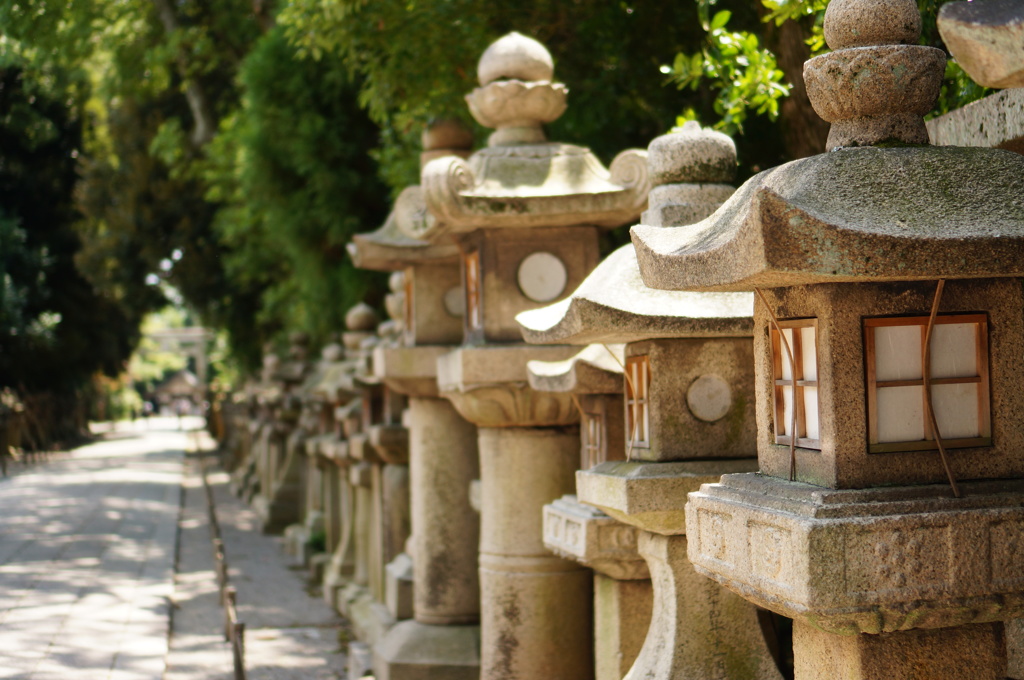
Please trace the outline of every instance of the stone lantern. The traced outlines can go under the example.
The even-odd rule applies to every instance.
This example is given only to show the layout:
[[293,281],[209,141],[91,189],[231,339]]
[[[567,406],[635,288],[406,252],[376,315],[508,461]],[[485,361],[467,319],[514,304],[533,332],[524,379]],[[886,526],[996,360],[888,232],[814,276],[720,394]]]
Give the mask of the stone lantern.
[[[475,680],[479,675],[479,590],[477,574],[477,546],[479,539],[479,520],[469,504],[469,488],[479,469],[475,427],[463,419],[448,401],[437,395],[436,360],[461,341],[463,308],[459,251],[454,243],[421,241],[405,234],[425,219],[426,208],[419,185],[404,189],[383,227],[372,234],[356,236],[349,248],[357,267],[395,272],[391,279],[402,282],[402,294],[390,298],[396,309],[388,311],[403,321],[402,341],[374,348],[373,373],[389,390],[409,397],[404,421],[408,429],[412,533],[412,575],[411,619],[397,624],[374,646],[374,672],[378,680],[399,680],[425,677]],[[424,134],[424,162],[438,156],[467,156],[473,139],[461,126],[445,121],[430,126]],[[399,568],[394,561],[388,570]]]
[[307,359],[309,339],[305,333],[292,333],[290,337],[289,359],[278,364],[275,375],[282,391],[274,395],[270,405],[272,422],[265,440],[260,475],[260,491],[254,500],[253,506],[260,518],[261,528],[265,533],[280,534],[288,526],[300,520],[303,506],[303,467],[299,450],[305,435],[299,426],[302,410],[301,387],[310,369]]
[[351,621],[358,643],[349,646],[354,665],[363,665],[368,671],[372,647],[384,637],[396,621],[411,614],[407,605],[409,584],[388,568],[403,551],[410,534],[408,447],[408,432],[402,424],[402,414],[405,409],[405,397],[387,387],[372,371],[372,354],[389,322],[377,326],[377,334],[362,341],[359,346],[361,361],[359,370],[347,375],[346,390],[358,395],[358,410],[352,412],[354,426],[348,436],[344,453],[348,466],[348,483],[353,499],[352,523],[354,555],[353,576],[335,597],[339,611]]
[[531,390],[525,365],[530,359],[562,360],[575,353],[573,346],[523,346],[514,314],[557,300],[577,286],[597,263],[599,231],[633,221],[646,204],[647,178],[643,151],[627,151],[618,156],[607,171],[585,147],[547,142],[541,125],[556,119],[566,109],[566,87],[553,81],[553,62],[547,50],[535,40],[513,33],[490,45],[477,65],[481,86],[467,97],[471,112],[481,124],[495,129],[487,146],[466,159],[448,157],[431,160],[422,171],[422,186],[430,215],[411,235],[435,242],[456,242],[460,248],[465,306],[463,347],[438,359],[437,380],[441,395],[450,400],[461,416],[479,428],[481,527],[479,570],[481,594],[481,678],[488,680],[551,678],[586,680],[592,676],[591,574],[579,565],[553,556],[543,545],[542,506],[573,490],[573,475],[579,461],[578,415],[569,395]]
[[[636,529],[612,518],[596,508],[579,503],[573,493],[544,506],[544,545],[557,555],[578,562],[594,571],[594,663],[596,680],[621,680],[636,659],[650,623],[653,597],[649,569],[636,549]],[[527,365],[530,387],[539,391],[571,394],[581,419],[579,469],[588,470],[605,462],[625,459],[623,388],[624,345],[591,344],[569,359],[555,362],[531,361]]]
[[323,573],[322,586],[324,599],[335,608],[341,607],[341,590],[352,581],[366,582],[365,568],[356,569],[355,542],[355,489],[350,482],[353,461],[349,456],[349,438],[360,431],[362,421],[360,392],[354,383],[353,376],[366,372],[368,364],[367,352],[362,347],[363,342],[372,337],[378,322],[377,314],[367,305],[361,303],[348,310],[345,317],[346,331],[341,334],[343,357],[339,364],[332,369],[323,386],[333,405],[331,420],[334,425],[333,437],[319,442],[317,449],[318,461],[324,468],[324,513],[327,552],[331,555]]
[[[343,348],[334,342],[323,347],[320,360],[314,364],[300,390],[302,409],[298,427],[291,437],[290,447],[294,446],[302,460],[300,464],[302,471],[301,515],[299,523],[291,525],[285,529],[285,550],[296,558],[299,565],[312,567],[313,581],[320,581],[319,575],[326,557],[322,554],[313,555],[325,535],[324,506],[324,487],[323,460],[318,454],[320,443],[331,443],[337,435],[332,431],[333,392],[334,374],[343,367]],[[310,564],[315,557],[316,563]]]
[[280,357],[272,351],[272,346],[268,344],[264,349],[259,380],[253,380],[248,383],[246,389],[246,399],[248,406],[248,416],[244,441],[244,451],[240,463],[232,473],[231,486],[234,493],[244,499],[247,503],[252,502],[260,487],[260,476],[265,455],[264,451],[269,443],[271,405],[280,397],[281,389],[277,377],[277,371],[280,364]]
[[[685,556],[688,539],[683,512],[685,493],[724,474],[756,469],[751,329],[753,301],[750,293],[668,292],[648,289],[641,280],[633,245],[612,252],[567,300],[516,317],[528,342],[625,343],[624,375],[618,390],[624,395],[626,461],[603,463],[577,473],[576,493],[579,501],[604,511],[605,519],[570,512],[567,499],[545,511],[554,519],[556,539],[574,523],[579,537],[597,534],[609,523],[616,521],[619,536],[632,534],[631,545],[646,561],[653,585],[653,611],[643,646],[625,677],[629,680],[687,677],[779,680],[782,676],[771,651],[780,645],[768,618],[742,599],[695,573]],[[735,175],[735,148],[730,138],[693,124],[652,141],[648,156],[653,184],[643,222],[671,232],[708,215],[733,193],[729,182]],[[585,557],[588,551],[589,540],[580,540]]]
[[1007,88],[926,122],[932,143],[938,145],[1001,147],[1024,155],[1024,69],[1024,6],[1016,0],[988,0],[982,3],[959,1],[944,3],[939,14],[937,25],[947,47],[960,65],[978,83],[987,87]]
[[913,0],[832,2],[826,14],[825,36],[834,51],[806,63],[805,78],[814,108],[833,123],[828,153],[795,161],[752,177],[715,215],[685,230],[633,229],[644,283],[665,290],[755,290],[754,356],[759,473],[728,475],[690,495],[686,511],[689,556],[696,569],[762,607],[793,618],[796,679],[923,678],[935,680],[1004,678],[1007,667],[1002,621],[1021,616],[1024,606],[1024,441],[1024,365],[1020,360],[1024,339],[1024,158],[1004,150],[921,146],[922,117],[937,94],[946,58],[940,51],[916,45],[920,23]]

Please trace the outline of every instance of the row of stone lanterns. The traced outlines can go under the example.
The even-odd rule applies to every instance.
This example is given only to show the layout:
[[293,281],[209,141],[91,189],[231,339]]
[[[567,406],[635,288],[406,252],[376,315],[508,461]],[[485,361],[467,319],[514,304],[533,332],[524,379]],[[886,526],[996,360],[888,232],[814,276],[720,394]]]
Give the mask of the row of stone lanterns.
[[[300,337],[288,363],[268,360],[262,384],[236,422],[239,491],[250,495],[270,531],[288,523],[293,551],[322,573],[325,597],[354,622],[351,672],[391,679],[703,679],[1020,678],[1018,629],[1001,623],[1024,615],[1024,429],[1021,351],[1024,346],[1024,158],[1001,150],[928,147],[921,114],[931,108],[946,59],[937,50],[915,46],[920,24],[913,0],[832,0],[824,28],[832,53],[808,62],[805,78],[816,109],[833,124],[829,152],[761,173],[733,192],[736,159],[731,139],[693,125],[617,157],[607,171],[585,147],[547,142],[541,127],[565,111],[566,87],[554,81],[551,57],[539,43],[514,33],[493,44],[479,61],[480,87],[467,97],[473,116],[496,132],[479,152],[459,126],[443,122],[425,133],[421,185],[405,189],[381,229],[355,238],[349,250],[358,267],[393,272],[384,324],[364,305],[350,312],[342,346],[329,346],[318,364],[305,363]],[[638,221],[630,244],[598,263],[599,232]],[[302,548],[322,536],[319,558]]]

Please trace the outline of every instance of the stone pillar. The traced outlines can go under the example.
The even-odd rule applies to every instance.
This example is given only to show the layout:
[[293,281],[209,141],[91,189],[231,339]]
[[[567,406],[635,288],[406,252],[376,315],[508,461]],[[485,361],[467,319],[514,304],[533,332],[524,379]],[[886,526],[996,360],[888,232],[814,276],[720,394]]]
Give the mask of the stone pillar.
[[652,617],[653,593],[650,579],[624,580],[607,576],[599,572],[594,572],[594,608],[595,680],[619,680],[627,674],[641,651]]
[[326,568],[323,580],[323,597],[334,609],[339,609],[341,604],[340,590],[354,577],[355,567],[355,490],[350,481],[350,463],[347,453],[348,446],[346,441],[339,441],[329,448],[327,459],[327,496],[326,521],[328,542],[331,558]]
[[568,680],[588,680],[593,674],[591,628],[580,623],[589,620],[592,603],[592,579],[589,571],[570,561],[555,557],[543,545],[542,506],[573,490],[579,452],[578,428],[508,428],[480,428],[481,505],[480,584],[484,605],[481,615],[482,657],[481,680],[525,680],[529,678],[558,678]]
[[648,564],[654,593],[654,607],[646,640],[626,680],[667,680],[684,676],[708,680],[782,680],[782,675],[768,640],[756,607],[696,572],[687,557],[687,538],[683,520],[686,491],[731,470],[751,469],[752,460],[733,460],[644,463],[607,463],[577,474],[577,488],[580,499],[639,529],[638,550]]
[[479,677],[480,655],[479,611],[480,597],[477,564],[479,517],[470,506],[469,483],[478,476],[476,428],[462,418],[446,399],[410,396],[409,406],[413,565],[414,619],[397,624],[375,648],[375,669],[377,680],[434,677],[456,680],[475,680]]
[[1002,622],[967,625],[955,628],[921,629],[879,634],[863,634],[839,636],[819,630],[799,617],[794,623],[795,678],[828,678],[832,680],[873,680],[877,678],[894,678],[938,680],[1002,680],[1005,676],[1004,635]]
[[652,617],[653,592],[649,569],[643,558],[637,551],[638,529],[613,519],[598,509],[578,503],[576,496],[565,496],[544,507],[544,544],[554,553],[585,565],[594,571],[594,620],[595,680],[621,680],[631,668],[640,652]]
[[476,428],[462,418],[446,399],[413,397],[409,400],[414,434],[412,442],[412,503],[415,583],[415,618],[419,623],[444,625],[477,623],[479,617],[479,585],[477,571],[477,549],[480,531],[479,518],[469,505],[469,483],[479,476]]
[[766,645],[756,609],[740,597],[694,571],[687,557],[687,540],[685,535],[667,536],[641,530],[638,547],[649,567],[654,591],[654,606],[649,633],[637,661],[625,679],[694,677],[704,679],[781,678]]

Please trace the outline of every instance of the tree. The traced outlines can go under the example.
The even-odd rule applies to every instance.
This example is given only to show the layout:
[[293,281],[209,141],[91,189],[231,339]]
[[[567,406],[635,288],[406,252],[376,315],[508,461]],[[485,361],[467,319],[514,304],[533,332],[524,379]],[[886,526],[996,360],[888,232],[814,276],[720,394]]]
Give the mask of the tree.
[[329,57],[316,61],[299,59],[279,28],[262,37],[246,58],[240,72],[244,104],[222,128],[210,157],[233,161],[211,166],[206,175],[210,188],[207,198],[224,204],[217,216],[219,234],[233,249],[227,259],[228,270],[236,279],[267,272],[260,319],[264,324],[307,331],[317,343],[344,328],[344,313],[373,287],[383,288],[383,279],[354,269],[344,247],[355,233],[372,229],[383,222],[387,213],[387,187],[382,184],[369,152],[378,144],[377,128],[358,107],[355,86],[339,59]]
[[[371,4],[360,0],[290,0],[279,15],[292,40],[311,58],[335,54],[364,79],[360,99],[384,132],[380,155],[386,179],[395,188],[415,180],[413,136],[431,116],[466,116],[462,96],[475,86],[474,67],[484,47],[503,33],[515,29],[543,41],[554,54],[557,77],[571,87],[569,111],[551,127],[553,138],[586,143],[606,159],[624,146],[645,146],[651,138],[670,129],[678,117],[696,119],[736,135],[742,178],[771,165],[822,151],[829,126],[813,112],[802,85],[803,61],[824,49],[821,26],[827,0],[764,0],[754,3],[725,0],[695,0],[691,3],[595,3],[530,0],[516,3],[487,3],[476,0],[377,0]],[[945,111],[977,98],[982,93],[952,65],[936,112]],[[919,0],[924,19],[923,43],[942,47],[934,25],[938,7],[946,0]]]
[[80,110],[66,90],[48,91],[26,82],[22,68],[9,64],[0,69],[0,179],[0,388],[13,388],[31,409],[30,416],[38,421],[33,443],[43,445],[52,438],[64,438],[74,435],[77,397],[97,370],[115,376],[130,353],[139,322],[115,302],[94,289],[76,269],[74,259],[82,244],[72,226],[79,217],[73,202],[77,157],[82,141]]

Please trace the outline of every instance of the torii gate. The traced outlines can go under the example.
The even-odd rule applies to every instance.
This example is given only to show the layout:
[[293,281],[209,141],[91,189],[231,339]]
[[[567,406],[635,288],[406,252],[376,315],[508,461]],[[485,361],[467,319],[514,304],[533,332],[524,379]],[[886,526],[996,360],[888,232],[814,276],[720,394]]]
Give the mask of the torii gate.
[[194,358],[196,368],[195,372],[204,395],[207,387],[208,359],[207,345],[214,337],[214,333],[202,327],[193,326],[188,327],[169,329],[145,333],[144,336],[157,342],[161,350],[181,353]]

